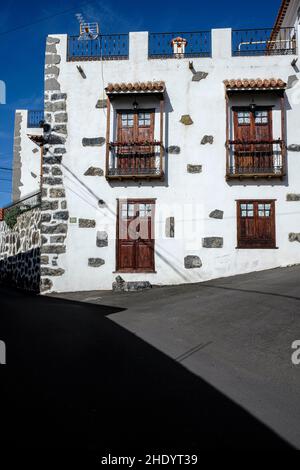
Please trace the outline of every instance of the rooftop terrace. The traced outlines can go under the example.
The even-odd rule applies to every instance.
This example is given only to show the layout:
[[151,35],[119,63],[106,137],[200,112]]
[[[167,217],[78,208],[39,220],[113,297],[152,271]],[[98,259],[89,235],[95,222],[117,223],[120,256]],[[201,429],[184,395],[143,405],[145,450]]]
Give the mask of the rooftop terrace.
[[[290,55],[296,54],[297,50],[297,30],[293,27],[275,29],[270,28],[260,29],[255,29],[231,30],[231,50],[232,56],[255,56]],[[212,31],[177,32],[159,33],[150,32],[148,35],[148,59],[175,58],[208,58],[212,56]],[[83,39],[77,36],[68,36],[67,57],[67,61],[102,60],[125,60],[129,58],[129,33],[121,34],[100,35],[95,39]]]

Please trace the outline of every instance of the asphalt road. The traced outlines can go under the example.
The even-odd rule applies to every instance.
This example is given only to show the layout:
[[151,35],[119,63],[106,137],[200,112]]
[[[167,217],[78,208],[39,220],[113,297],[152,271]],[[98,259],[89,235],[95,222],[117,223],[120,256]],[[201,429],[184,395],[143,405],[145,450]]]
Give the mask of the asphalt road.
[[46,297],[30,295],[1,286],[0,339],[6,342],[8,364],[0,366],[2,405],[1,417],[5,434],[2,440],[7,448],[66,450],[73,456],[80,452],[87,452],[98,458],[109,453],[128,455],[145,452],[184,453],[218,449],[257,450],[287,450],[300,447],[300,367],[291,363],[291,343],[300,338],[300,267],[291,267],[218,280],[195,285],[157,288],[139,293],[119,294],[104,292],[77,293]]

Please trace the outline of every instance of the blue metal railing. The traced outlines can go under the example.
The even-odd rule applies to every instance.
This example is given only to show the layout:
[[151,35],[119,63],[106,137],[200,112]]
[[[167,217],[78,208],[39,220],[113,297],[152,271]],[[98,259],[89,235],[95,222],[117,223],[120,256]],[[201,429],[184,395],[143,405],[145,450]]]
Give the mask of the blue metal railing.
[[[199,31],[197,32],[182,32],[160,33],[149,33],[149,37],[148,54],[149,58],[178,58],[207,57],[211,57],[212,50],[211,39],[211,31]],[[178,37],[182,38],[186,40],[185,50],[184,54],[175,54],[173,50],[172,40]]]
[[44,111],[42,110],[29,110],[28,112],[27,123],[27,127],[30,128],[37,128],[41,126],[41,122],[44,120]]
[[276,30],[271,28],[265,29],[254,29],[232,30],[232,56],[251,56],[274,55],[289,55],[296,54],[296,32],[294,27],[287,27]]
[[68,61],[91,60],[117,60],[128,59],[129,53],[129,35],[127,34],[100,35],[97,39],[81,39],[77,36],[68,36],[67,59]]

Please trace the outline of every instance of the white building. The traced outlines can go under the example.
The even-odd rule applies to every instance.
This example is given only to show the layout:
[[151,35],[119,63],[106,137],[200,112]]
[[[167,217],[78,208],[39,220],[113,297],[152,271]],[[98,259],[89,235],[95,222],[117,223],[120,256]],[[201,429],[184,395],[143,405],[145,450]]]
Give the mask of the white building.
[[35,137],[35,142],[31,140],[31,135],[42,137],[43,133],[40,123],[43,119],[43,112],[39,111],[20,110],[16,110],[15,115],[14,140],[13,172],[12,189],[12,195],[13,201],[17,201],[22,198],[27,196],[29,193],[33,193],[40,190],[41,182],[41,175],[42,157],[40,144]]
[[297,27],[300,23],[300,6],[298,0],[283,0],[275,23],[275,28],[287,27],[292,26]]
[[[165,34],[138,32],[87,39],[63,35],[47,36],[45,78],[45,127],[43,139],[42,198],[42,245],[41,271],[43,291],[64,291],[110,289],[119,275],[117,287],[124,287],[123,282],[147,281],[154,285],[188,283],[300,263],[300,91],[298,54],[300,42],[299,1],[284,1],[274,29],[243,31],[220,29],[205,32]],[[19,156],[28,176],[32,170],[28,161],[22,139]],[[22,169],[20,180],[30,193],[32,186]],[[38,145],[41,137],[31,137]]]

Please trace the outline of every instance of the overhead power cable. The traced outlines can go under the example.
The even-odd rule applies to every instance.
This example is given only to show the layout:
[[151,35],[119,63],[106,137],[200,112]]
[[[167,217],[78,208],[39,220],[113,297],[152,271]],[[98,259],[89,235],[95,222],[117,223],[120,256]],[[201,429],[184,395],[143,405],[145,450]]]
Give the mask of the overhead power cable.
[[60,12],[39,19],[33,22],[28,23],[5,31],[0,31],[0,36],[3,35],[23,29],[48,20],[67,13],[74,10],[77,10],[82,7],[94,3],[99,0],[91,0],[87,2],[86,2]]

